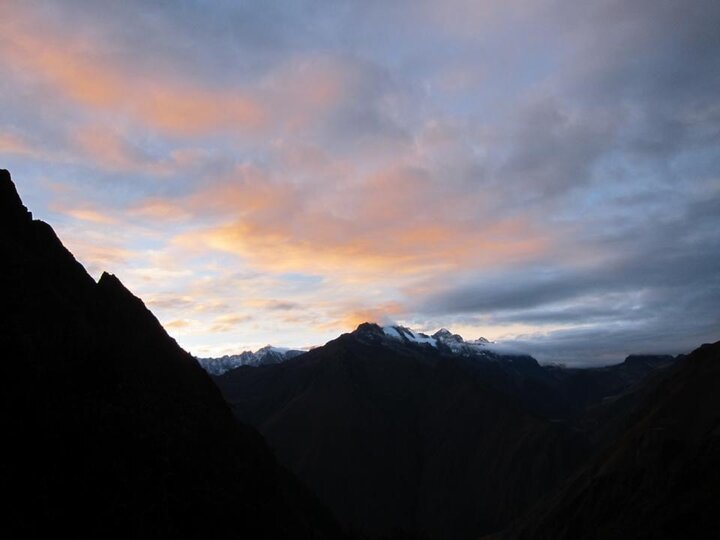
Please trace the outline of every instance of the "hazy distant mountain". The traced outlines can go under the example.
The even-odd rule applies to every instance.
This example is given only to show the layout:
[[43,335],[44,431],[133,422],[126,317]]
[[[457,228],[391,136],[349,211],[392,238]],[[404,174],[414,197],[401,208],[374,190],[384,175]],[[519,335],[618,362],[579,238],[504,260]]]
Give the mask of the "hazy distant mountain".
[[236,355],[226,355],[221,357],[207,358],[196,358],[200,365],[209,373],[213,375],[221,375],[226,372],[239,367],[246,366],[255,367],[268,364],[277,364],[296,357],[307,351],[270,346],[272,345],[268,345],[254,352],[250,351],[245,351]]
[[539,539],[568,540],[582,538],[609,538],[668,539],[713,538],[720,537],[720,523],[717,512],[720,501],[720,341],[712,345],[704,345],[679,361],[677,366],[638,391],[640,404],[625,420],[625,429],[574,478],[560,493],[543,501],[508,532],[495,536],[503,539]]
[[[257,427],[264,434],[282,462],[298,474],[352,529],[373,535],[406,532],[440,538],[466,538],[500,529],[556,486],[592,454],[593,441],[569,412],[580,403],[583,409],[631,385],[622,364],[596,372],[600,382],[586,385],[592,390],[590,399],[562,389],[582,375],[570,370],[561,374],[559,368],[543,368],[529,355],[501,353],[483,340],[468,342],[444,329],[431,337],[400,327],[382,327],[369,323],[289,362],[252,368],[240,368],[215,378],[238,418]],[[658,366],[646,365],[645,376]]]
[[165,332],[153,315],[112,275],[104,274],[97,284],[63,246],[48,224],[34,220],[23,206],[7,171],[0,170],[0,349],[4,354],[0,379],[0,427],[3,439],[3,458],[0,467],[4,491],[7,495],[1,527],[6,538],[28,538],[47,534],[89,538],[327,538],[341,535],[333,520],[295,478],[278,465],[260,436],[253,429],[237,424],[208,375]]

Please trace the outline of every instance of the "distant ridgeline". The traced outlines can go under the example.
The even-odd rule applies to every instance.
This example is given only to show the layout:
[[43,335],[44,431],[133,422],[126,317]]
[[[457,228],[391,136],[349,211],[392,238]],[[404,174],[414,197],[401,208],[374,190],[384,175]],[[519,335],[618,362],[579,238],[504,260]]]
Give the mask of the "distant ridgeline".
[[[431,346],[445,353],[488,359],[498,359],[502,358],[508,361],[521,358],[530,358],[529,355],[495,344],[482,337],[477,340],[465,341],[459,334],[454,334],[443,328],[431,336],[400,326],[386,326],[381,328],[382,332],[387,339],[393,339],[410,344]],[[233,369],[241,367],[255,367],[268,364],[278,364],[297,357],[308,351],[302,350],[278,347],[268,345],[254,352],[247,351],[234,355],[225,355],[221,357],[200,357],[196,358],[202,367],[212,375],[221,375]],[[371,323],[366,323],[360,327],[376,329],[381,327]]]
[[226,372],[239,367],[255,367],[268,364],[277,364],[296,357],[307,352],[302,350],[296,350],[268,345],[254,352],[250,351],[245,351],[236,355],[226,355],[221,357],[209,358],[196,358],[200,365],[209,373],[213,375],[220,375]]

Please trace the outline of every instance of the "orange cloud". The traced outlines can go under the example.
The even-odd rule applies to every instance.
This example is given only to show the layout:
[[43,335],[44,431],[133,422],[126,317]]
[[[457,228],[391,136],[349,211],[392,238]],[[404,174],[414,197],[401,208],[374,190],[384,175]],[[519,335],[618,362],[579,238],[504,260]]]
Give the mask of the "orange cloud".
[[16,154],[23,155],[33,155],[34,151],[30,145],[25,140],[18,136],[10,133],[0,133],[0,153]]
[[129,214],[136,218],[147,219],[153,221],[175,221],[188,219],[192,216],[190,212],[184,208],[180,203],[155,197],[151,197],[141,201],[129,209]]
[[191,196],[185,202],[186,206],[200,213],[219,212],[223,214],[238,215],[251,213],[257,216],[266,213],[278,213],[289,209],[295,204],[300,204],[299,190],[291,184],[276,182],[262,171],[250,165],[239,165],[224,181],[216,182],[210,187],[202,189]]
[[71,33],[66,29],[42,22],[27,5],[17,4],[6,8],[0,23],[0,62],[21,80],[42,89],[52,97],[58,95],[83,107],[117,118],[130,118],[138,125],[172,136],[199,136],[223,131],[235,134],[253,133],[274,127],[284,132],[293,132],[317,121],[325,112],[334,110],[349,95],[350,87],[358,84],[360,75],[343,63],[324,55],[295,56],[249,86],[235,85],[221,87],[205,86],[183,74],[172,76],[155,72],[142,71],[137,65],[119,61],[110,44],[99,39],[97,33]]
[[141,170],[145,169],[156,174],[163,172],[159,166],[141,158],[135,150],[122,138],[111,130],[96,125],[78,128],[73,131],[76,145],[82,154],[91,156],[95,163],[103,168],[111,170]]
[[[518,217],[497,219],[493,221],[457,219],[449,205],[450,212],[437,211],[436,195],[430,182],[409,180],[384,183],[375,178],[346,192],[319,201],[293,185],[274,183],[258,176],[254,182],[230,182],[205,190],[189,199],[187,203],[197,213],[210,212],[225,220],[224,224],[178,236],[174,243],[190,250],[214,249],[236,254],[265,269],[273,271],[336,272],[357,278],[385,273],[407,276],[471,266],[490,267],[531,257],[547,249],[551,240],[527,218]],[[338,208],[346,211],[339,215]]]
[[103,271],[110,269],[117,269],[125,265],[135,254],[129,250],[118,246],[102,245],[91,240],[84,239],[71,235],[62,235],[64,242],[70,250],[86,268],[91,275],[98,276]]
[[210,332],[228,332],[234,330],[237,326],[252,320],[252,316],[248,315],[242,315],[231,314],[227,315],[223,315],[215,318],[210,328]]
[[258,129],[264,125],[266,113],[260,103],[236,90],[213,90],[198,88],[186,88],[173,84],[158,82],[146,89],[133,103],[139,117],[158,130],[175,135],[200,135],[219,130],[239,132]]
[[362,308],[350,309],[345,313],[341,319],[327,324],[326,326],[331,329],[340,328],[351,330],[355,329],[358,325],[364,322],[375,322],[379,324],[389,324],[395,322],[398,316],[405,312],[402,305],[395,303],[387,303],[375,308]]
[[185,319],[177,319],[169,322],[165,323],[165,327],[171,329],[179,329],[188,327],[192,325],[192,321]]
[[[80,38],[39,24],[25,13],[17,12],[7,17],[4,23],[0,23],[3,39],[0,55],[0,62],[27,80],[33,77],[51,91],[79,104],[113,115],[131,117],[140,124],[170,135],[201,135],[217,130],[240,132],[257,129],[263,124],[265,113],[260,103],[238,89],[219,89],[203,87],[178,80],[169,80],[152,73],[141,73],[134,71],[128,66],[113,62],[111,53],[104,53],[102,43]],[[14,24],[19,18],[24,24]]]
[[117,220],[108,214],[87,208],[71,208],[62,210],[63,213],[79,220],[102,224],[116,224]]

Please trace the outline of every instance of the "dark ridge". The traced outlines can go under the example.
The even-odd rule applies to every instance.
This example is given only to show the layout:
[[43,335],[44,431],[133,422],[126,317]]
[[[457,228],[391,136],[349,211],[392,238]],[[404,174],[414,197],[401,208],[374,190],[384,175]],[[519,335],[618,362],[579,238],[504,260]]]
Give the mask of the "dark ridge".
[[351,333],[358,335],[382,335],[383,332],[381,327],[375,323],[367,322],[359,324],[357,328]]
[[32,216],[23,205],[15,186],[11,179],[10,173],[4,169],[0,169],[0,223],[4,226],[17,226],[18,222],[26,222],[31,220]]
[[[348,527],[372,538],[402,533],[417,538],[473,538],[506,527],[539,501],[555,491],[624,427],[640,401],[638,389],[673,366],[673,357],[632,356],[625,363],[598,369],[571,369],[541,366],[529,355],[502,355],[463,347],[462,338],[444,329],[435,335],[456,344],[427,346],[408,339],[388,337],[377,324],[363,323],[357,329],[284,364],[231,371],[215,379],[239,419],[258,428],[276,451],[279,459],[308,484]],[[408,337],[403,328],[395,327],[402,336]]]
[[573,470],[587,451],[584,437],[569,427],[530,414],[514,396],[506,381],[523,381],[524,365],[448,356],[433,347],[413,345],[399,339],[385,339],[379,326],[367,322],[351,334],[346,334],[287,363],[231,371],[215,379],[239,419],[258,428],[276,452],[280,461],[296,473],[336,514],[344,525],[371,538],[383,538],[402,533],[420,538],[467,538],[503,527],[531,503]]
[[627,418],[627,426],[605,450],[590,461],[584,469],[556,495],[540,502],[534,510],[505,533],[495,537],[503,540],[599,538],[679,539],[716,538],[720,532],[717,510],[720,497],[720,347],[718,343],[704,345],[680,360],[676,366],[641,391],[641,404]]
[[3,532],[7,538],[23,538],[46,534],[101,538],[335,538],[343,535],[332,517],[289,472],[279,465],[257,431],[237,423],[214,384],[189,354],[180,348],[138,298],[131,294],[114,275],[104,274],[97,285],[61,243],[49,225],[31,219],[6,171],[0,172],[0,297],[0,348],[4,353],[0,377],[0,429],[3,434],[3,456],[0,467],[4,490],[9,496],[3,515]]
[[668,355],[633,354],[635,355],[630,355],[625,359],[623,363],[628,366],[636,366],[642,369],[648,367],[652,368],[669,365],[673,363],[675,359],[672,355]]

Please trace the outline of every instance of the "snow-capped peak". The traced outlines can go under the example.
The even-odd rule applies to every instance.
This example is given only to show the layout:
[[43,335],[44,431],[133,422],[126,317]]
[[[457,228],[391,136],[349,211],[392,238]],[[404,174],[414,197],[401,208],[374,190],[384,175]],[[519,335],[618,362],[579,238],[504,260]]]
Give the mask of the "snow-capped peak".
[[439,338],[449,337],[453,335],[449,330],[445,328],[441,328],[434,334],[433,335],[434,337]]
[[454,343],[464,343],[464,339],[458,334],[454,334],[445,328],[442,328],[432,335],[437,340],[447,343],[449,342]]
[[212,358],[198,358],[196,359],[201,366],[212,375],[221,375],[233,369],[244,366],[248,366],[255,367],[263,365],[281,363],[302,354],[307,351],[298,350],[282,347],[275,347],[271,345],[267,345],[254,352],[250,351],[244,351],[239,354]]
[[417,333],[405,327],[399,326],[386,326],[381,328],[385,335],[392,338],[403,340],[413,343],[420,344],[427,344],[437,348],[437,340],[433,337],[427,335],[423,333]]
[[527,354],[490,341],[483,337],[473,340],[464,340],[462,336],[454,333],[443,327],[431,336],[424,333],[415,331],[405,327],[396,325],[380,327],[373,325],[367,325],[377,331],[381,331],[381,335],[390,339],[416,345],[428,345],[456,355],[495,358],[503,356],[528,356]]

